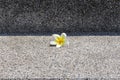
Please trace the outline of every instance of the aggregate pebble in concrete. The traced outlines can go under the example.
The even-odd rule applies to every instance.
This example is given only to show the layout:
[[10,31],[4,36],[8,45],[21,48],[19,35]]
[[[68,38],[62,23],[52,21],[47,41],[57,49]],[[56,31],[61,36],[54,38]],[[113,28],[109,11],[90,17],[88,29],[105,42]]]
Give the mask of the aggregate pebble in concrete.
[[119,78],[120,76],[120,36],[69,36],[68,39],[70,43],[70,45],[59,48],[49,46],[49,42],[54,39],[50,36],[0,36],[0,77],[3,78],[73,78],[100,78]]

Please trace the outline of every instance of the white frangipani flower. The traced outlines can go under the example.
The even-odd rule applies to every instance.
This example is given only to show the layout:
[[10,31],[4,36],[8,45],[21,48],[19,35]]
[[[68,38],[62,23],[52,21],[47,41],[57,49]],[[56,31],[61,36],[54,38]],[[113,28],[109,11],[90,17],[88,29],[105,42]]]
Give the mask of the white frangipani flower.
[[68,45],[68,42],[66,38],[67,37],[66,33],[62,33],[61,35],[55,34],[51,35],[55,38],[55,40],[50,42],[50,45],[53,45],[57,47],[61,47],[65,45],[67,43]]

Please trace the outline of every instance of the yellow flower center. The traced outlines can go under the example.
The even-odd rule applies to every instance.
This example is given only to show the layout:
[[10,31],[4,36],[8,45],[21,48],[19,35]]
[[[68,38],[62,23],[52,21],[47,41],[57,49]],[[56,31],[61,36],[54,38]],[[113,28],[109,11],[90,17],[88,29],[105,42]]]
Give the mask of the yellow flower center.
[[65,42],[65,38],[63,37],[59,37],[54,41],[59,45],[63,45]]

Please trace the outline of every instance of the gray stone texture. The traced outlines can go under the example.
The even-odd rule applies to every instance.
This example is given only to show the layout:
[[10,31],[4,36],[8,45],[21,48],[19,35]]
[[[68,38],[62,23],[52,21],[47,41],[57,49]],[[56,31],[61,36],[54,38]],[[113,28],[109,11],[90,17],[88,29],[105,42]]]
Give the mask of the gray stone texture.
[[67,80],[77,78],[84,78],[82,79],[87,78],[84,80],[120,80],[120,36],[69,36],[67,39],[69,40],[70,44],[60,48],[52,47],[49,46],[49,42],[53,40],[54,39],[50,36],[0,36],[0,78],[61,78],[69,78],[64,80]]
[[3,33],[7,34],[12,33],[41,33],[48,32],[46,33],[61,32],[104,32],[119,32],[120,30],[120,1],[118,0],[0,0],[0,31],[1,35]]
[[119,80],[119,78],[13,78],[15,79],[11,78],[7,79],[9,78],[5,79],[0,79],[3,80]]

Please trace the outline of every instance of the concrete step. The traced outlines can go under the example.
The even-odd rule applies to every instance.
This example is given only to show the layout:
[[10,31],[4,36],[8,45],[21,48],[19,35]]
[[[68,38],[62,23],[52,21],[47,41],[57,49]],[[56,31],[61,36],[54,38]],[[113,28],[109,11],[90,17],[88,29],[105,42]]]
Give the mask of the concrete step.
[[[108,78],[114,78],[112,79],[117,80],[120,76],[120,53],[119,55],[120,49],[120,36],[68,36],[68,39],[70,43],[69,46],[65,46],[60,48],[52,47],[49,46],[49,42],[53,40],[54,39],[50,36],[0,36],[0,77],[3,78],[71,78],[69,79],[78,78],[84,78],[86,80],[90,80],[86,79],[87,78],[105,78],[105,79],[106,80],[113,80]],[[104,80],[104,79],[99,79],[97,80]],[[91,80],[95,80],[94,79],[90,79]]]
[[118,0],[108,0],[110,1],[104,0],[0,0],[0,32],[1,34],[5,34],[14,33],[14,34],[19,33],[28,33],[26,34],[33,33],[38,33],[51,32],[49,33],[56,32],[99,32],[120,32],[120,1]]

